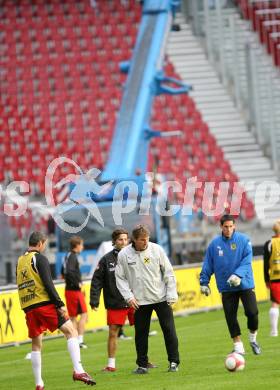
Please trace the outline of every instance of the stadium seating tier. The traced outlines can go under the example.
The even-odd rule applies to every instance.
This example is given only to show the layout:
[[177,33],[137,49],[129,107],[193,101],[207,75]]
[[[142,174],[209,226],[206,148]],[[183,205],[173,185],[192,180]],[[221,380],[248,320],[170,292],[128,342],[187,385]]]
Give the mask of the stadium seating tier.
[[[131,58],[141,14],[141,5],[131,0],[124,5],[119,1],[97,1],[98,8],[92,7],[89,1],[55,0],[44,1],[20,0],[16,2],[7,0],[0,3],[0,92],[1,96],[0,115],[0,156],[1,172],[0,181],[7,183],[13,180],[24,180],[30,183],[30,192],[34,195],[44,194],[44,176],[50,162],[61,155],[71,158],[85,170],[94,166],[102,169],[106,163],[126,76],[119,71],[119,62]],[[186,95],[171,96],[163,95],[156,98],[153,105],[152,128],[163,131],[182,130],[182,137],[152,139],[147,170],[152,170],[156,160],[158,172],[165,174],[171,180],[178,180],[184,185],[190,177],[197,176],[198,180],[215,182],[226,181],[232,183],[238,179],[233,172],[191,97]],[[20,237],[30,226],[30,215],[22,218],[10,218]],[[254,217],[254,207],[246,198],[241,210],[247,220]],[[169,76],[178,77],[171,63],[167,59],[165,69]],[[57,171],[57,178],[73,171],[73,167],[67,166]],[[201,207],[203,191],[196,194],[196,208]],[[177,199],[183,202],[183,197],[179,195]]]

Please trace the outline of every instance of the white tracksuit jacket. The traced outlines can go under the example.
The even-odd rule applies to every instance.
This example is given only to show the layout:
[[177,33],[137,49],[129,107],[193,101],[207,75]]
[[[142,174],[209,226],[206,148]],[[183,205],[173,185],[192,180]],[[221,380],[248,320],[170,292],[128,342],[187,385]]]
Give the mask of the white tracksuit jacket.
[[175,303],[178,298],[176,287],[176,281],[172,266],[163,249],[157,244],[149,242],[147,249],[143,251],[136,251],[131,244],[120,251],[118,255],[118,262],[115,270],[116,282],[118,289],[127,302],[132,298],[136,298],[139,304],[142,305],[157,303],[165,301]]

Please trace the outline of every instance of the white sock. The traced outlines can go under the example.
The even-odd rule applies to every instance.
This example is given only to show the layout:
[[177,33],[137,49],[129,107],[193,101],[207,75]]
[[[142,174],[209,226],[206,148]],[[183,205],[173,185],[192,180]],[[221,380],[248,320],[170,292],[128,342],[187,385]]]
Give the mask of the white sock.
[[277,307],[271,307],[269,311],[269,315],[271,328],[271,334],[277,335],[278,333],[278,326],[279,312],[279,308]]
[[68,339],[67,341],[67,345],[68,349],[73,365],[74,371],[77,373],[81,373],[85,372],[83,368],[81,363],[80,350],[79,343],[77,338],[71,337],[73,338]]
[[252,342],[256,342],[257,331],[253,332],[255,333],[249,332],[249,340],[252,344]]
[[31,354],[31,358],[32,368],[34,376],[36,386],[44,386],[44,383],[42,379],[41,372],[41,352],[39,351],[32,351]]
[[244,348],[243,343],[242,341],[237,341],[239,342],[234,342],[234,350],[235,352],[244,354],[245,352]]
[[83,343],[83,335],[79,335],[78,338],[79,344]]
[[108,358],[108,367],[115,368],[115,360],[117,359],[113,358]]

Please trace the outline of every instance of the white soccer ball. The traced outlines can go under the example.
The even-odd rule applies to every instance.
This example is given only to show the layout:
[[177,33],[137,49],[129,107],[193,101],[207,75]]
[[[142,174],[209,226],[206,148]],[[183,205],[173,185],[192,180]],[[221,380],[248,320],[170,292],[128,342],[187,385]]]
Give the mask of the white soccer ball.
[[227,370],[233,372],[237,371],[241,371],[244,369],[245,365],[245,361],[244,356],[235,352],[233,352],[228,355],[225,360],[225,366]]

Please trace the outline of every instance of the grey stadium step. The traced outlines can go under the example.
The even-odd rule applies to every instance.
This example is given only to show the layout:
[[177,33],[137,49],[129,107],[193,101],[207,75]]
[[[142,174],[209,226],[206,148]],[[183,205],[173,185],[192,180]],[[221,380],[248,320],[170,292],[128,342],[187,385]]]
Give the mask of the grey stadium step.
[[[243,181],[255,183],[256,187],[266,180],[273,181],[278,179],[270,165],[270,160],[264,156],[263,151],[257,143],[254,135],[249,130],[243,118],[236,108],[231,96],[221,83],[216,68],[209,62],[204,52],[200,39],[194,36],[190,27],[184,20],[182,15],[175,19],[181,25],[181,32],[171,32],[168,47],[168,54],[177,71],[185,83],[192,84],[194,89],[190,94],[212,133],[216,138],[217,142],[222,148],[227,159],[238,176]],[[240,50],[244,44],[244,35],[248,36],[254,47],[258,48],[258,43],[250,36],[249,25],[242,21],[234,9],[222,11],[228,15],[235,15],[238,25],[238,38],[237,45]],[[245,56],[243,52],[241,65],[239,71],[242,82],[241,92],[246,94],[247,84],[245,62]],[[257,197],[259,204],[266,205],[263,200],[264,190],[260,186],[257,195],[252,189],[247,194],[253,198]],[[231,54],[232,49],[229,44],[225,51],[226,56],[225,60],[226,66],[231,66]],[[217,51],[219,42],[217,24],[213,18],[212,31],[217,38],[216,43]],[[271,228],[271,211],[260,222],[265,224],[268,219]],[[275,206],[276,213],[280,216],[280,204]],[[222,39],[229,37],[227,30]],[[208,10],[211,15],[215,15],[215,11]]]

